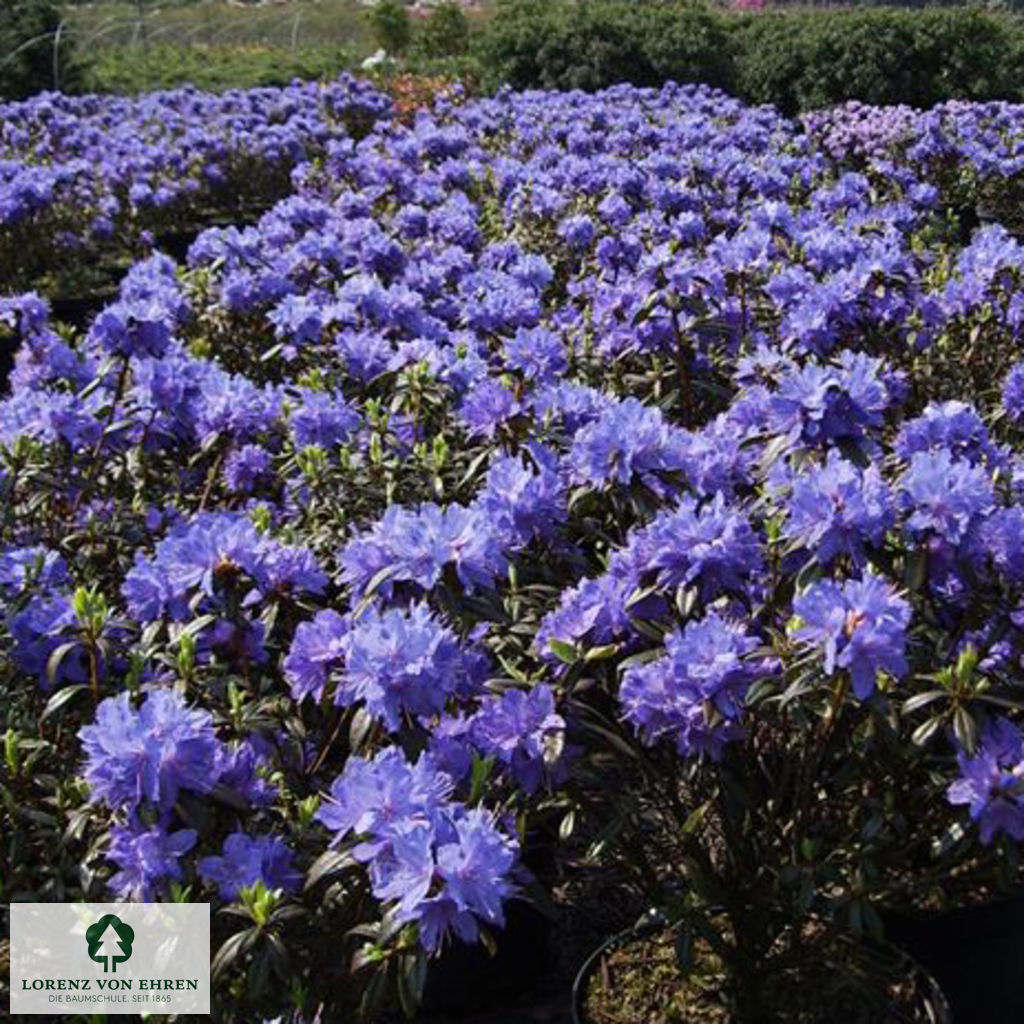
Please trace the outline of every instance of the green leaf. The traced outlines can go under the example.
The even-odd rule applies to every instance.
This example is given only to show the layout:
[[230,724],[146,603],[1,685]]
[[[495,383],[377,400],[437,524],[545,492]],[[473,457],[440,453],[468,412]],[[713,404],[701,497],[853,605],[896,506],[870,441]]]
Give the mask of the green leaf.
[[689,814],[681,829],[681,835],[684,837],[688,836],[700,827],[711,805],[711,801],[709,800],[699,806]]
[[52,652],[47,661],[46,670],[46,675],[48,682],[51,687],[56,685],[57,676],[62,662],[67,655],[80,646],[80,641],[72,641],[60,645]]
[[195,637],[207,627],[217,621],[217,616],[209,614],[204,614],[192,620],[186,625],[180,629],[176,635],[178,639],[184,636]]
[[943,722],[942,716],[933,716],[915,729],[911,736],[912,743],[918,746],[923,746],[927,744],[941,727]]
[[211,971],[213,978],[217,978],[241,956],[245,954],[251,947],[255,939],[256,933],[255,929],[250,928],[229,937],[220,947],[211,964]]
[[677,966],[684,977],[690,976],[695,966],[694,943],[693,930],[688,926],[684,926],[680,931],[675,940],[675,957]]
[[365,707],[360,707],[354,713],[349,730],[349,744],[352,752],[357,753],[362,749],[374,725],[374,720]]
[[677,610],[681,618],[688,619],[692,616],[693,612],[698,600],[698,589],[694,587],[679,586],[676,592],[676,604]]
[[910,591],[920,590],[926,580],[928,561],[927,551],[922,548],[914,551],[907,560],[905,574],[905,584]]
[[905,701],[902,707],[902,714],[909,715],[922,708],[945,696],[944,692],[940,690],[933,690],[925,693],[917,694]]
[[627,611],[647,598],[659,592],[659,588],[655,586],[650,586],[646,587],[639,587],[632,591],[625,602],[624,607]]
[[633,628],[643,635],[657,643],[661,643],[664,639],[665,631],[659,628],[651,622],[631,617],[629,621]]
[[334,850],[328,850],[319,856],[308,871],[304,888],[308,890],[317,884],[321,879],[346,871],[357,863],[350,853]]
[[388,977],[386,971],[379,971],[374,973],[364,991],[360,1004],[360,1018],[370,1020],[378,1016],[388,996]]
[[358,619],[371,602],[375,593],[384,582],[397,572],[397,566],[389,565],[377,572],[367,585],[353,616],[354,619]]
[[468,802],[471,807],[477,805],[484,795],[485,789],[493,770],[495,760],[494,756],[483,758],[475,755],[471,771],[471,788]]
[[491,957],[495,956],[497,952],[497,944],[492,934],[485,928],[481,928],[479,934],[479,940]]
[[460,490],[472,481],[489,459],[491,455],[490,449],[485,449],[471,461],[465,473],[458,484]]
[[40,724],[67,704],[82,691],[88,691],[88,686],[81,684],[77,684],[63,687],[50,697],[39,718]]
[[953,720],[954,735],[962,748],[969,754],[973,754],[977,746],[978,736],[977,724],[974,719],[964,707],[957,707],[954,713]]
[[427,958],[421,949],[412,953],[404,954],[400,959],[398,970],[398,985],[399,999],[404,1013],[411,1019],[416,1016],[421,1003],[427,975]]
[[575,811],[570,810],[563,818],[559,826],[559,836],[563,841],[569,839],[574,831],[575,823]]
[[548,640],[548,645],[550,649],[560,661],[566,664],[573,664],[579,660],[579,654],[575,646],[564,641],[553,638]]

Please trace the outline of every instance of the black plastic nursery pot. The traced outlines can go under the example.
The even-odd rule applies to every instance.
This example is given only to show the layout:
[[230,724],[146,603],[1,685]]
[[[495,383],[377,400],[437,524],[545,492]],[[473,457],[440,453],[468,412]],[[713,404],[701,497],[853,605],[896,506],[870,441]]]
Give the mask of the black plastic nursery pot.
[[506,927],[494,933],[496,951],[492,955],[480,944],[453,943],[444,956],[429,963],[422,1007],[423,1014],[433,1019],[440,1017],[447,1021],[449,1015],[476,1014],[502,1006],[513,1006],[535,994],[550,962],[551,921],[524,901],[513,901],[506,906]]
[[[656,936],[665,929],[656,916],[613,936],[590,954],[576,975],[572,992],[572,1024],[599,1024],[587,1010],[587,995],[590,981],[612,953]],[[951,1007],[939,982],[928,970],[926,965],[918,961],[905,950],[889,943],[872,943],[882,954],[890,952],[895,959],[905,961],[921,981],[924,1018],[916,1017],[917,1022],[923,1019],[929,1024],[961,1024],[960,1017],[954,1017]],[[896,1010],[877,1024],[903,1024],[907,1019],[900,1010]],[[844,1024],[839,1018],[834,1018],[834,1024]]]
[[[495,951],[493,955],[480,944],[453,943],[444,956],[429,963],[422,1010],[426,1015],[477,1013],[492,1009],[497,1005],[512,1005],[536,993],[550,969],[554,924],[551,918],[526,900],[512,900],[505,906],[506,923],[504,928],[493,932]],[[555,837],[544,829],[536,829],[527,834],[523,850],[523,862],[534,877],[543,880],[554,870]]]
[[1024,893],[1015,897],[941,913],[905,913],[887,912],[882,915],[889,940],[908,952],[938,980],[951,1005],[955,1024],[1024,1024]]

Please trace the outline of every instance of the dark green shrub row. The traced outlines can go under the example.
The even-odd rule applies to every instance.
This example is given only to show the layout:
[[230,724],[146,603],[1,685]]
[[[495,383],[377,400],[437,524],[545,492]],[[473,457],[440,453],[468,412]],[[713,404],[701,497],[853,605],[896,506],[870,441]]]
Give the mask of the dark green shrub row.
[[1024,22],[1016,16],[969,7],[912,9],[900,8],[785,9],[741,14],[678,0],[502,0],[479,34],[474,47],[490,86],[505,81],[518,88],[538,87],[595,89],[621,81],[655,86],[669,79],[701,82],[720,87],[751,101],[773,103],[789,113],[853,99],[876,103],[908,103],[923,107],[947,98],[1024,99]]
[[964,6],[960,8],[805,10],[751,14],[732,20],[733,62],[733,91],[753,102],[773,103],[788,112],[812,109],[852,99],[878,104],[904,103],[923,108],[948,99],[1024,99],[1024,79],[1021,74],[1024,51],[1024,21],[1017,17]]
[[58,33],[62,19],[58,7],[49,0],[0,0],[0,98],[21,99],[39,91],[57,86],[72,91],[81,83],[81,65],[74,55],[71,36]]
[[657,85],[667,80],[696,81],[725,85],[730,79],[732,63],[726,19],[705,8],[691,4],[658,2],[634,3],[627,0],[502,0],[476,39],[475,48],[490,84],[507,83],[517,88],[594,89],[624,81],[640,85]]

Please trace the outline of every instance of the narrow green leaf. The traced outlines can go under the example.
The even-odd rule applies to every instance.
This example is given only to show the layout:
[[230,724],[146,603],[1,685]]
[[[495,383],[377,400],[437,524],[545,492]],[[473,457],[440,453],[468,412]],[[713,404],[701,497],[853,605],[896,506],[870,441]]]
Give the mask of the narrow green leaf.
[[80,692],[89,690],[87,685],[77,684],[63,687],[50,697],[39,719],[40,724],[61,709],[77,696]]

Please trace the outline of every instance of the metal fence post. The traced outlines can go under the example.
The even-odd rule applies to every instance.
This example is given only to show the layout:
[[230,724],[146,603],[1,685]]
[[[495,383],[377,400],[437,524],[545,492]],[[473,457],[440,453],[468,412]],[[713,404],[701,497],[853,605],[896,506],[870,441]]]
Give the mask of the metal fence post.
[[53,44],[53,87],[55,91],[60,91],[60,49],[61,39],[66,22],[66,19],[62,19],[54,35]]

